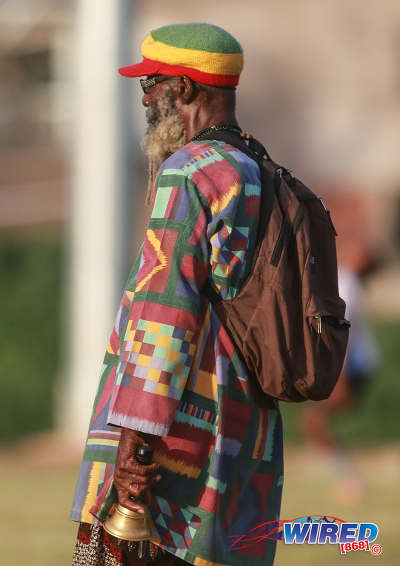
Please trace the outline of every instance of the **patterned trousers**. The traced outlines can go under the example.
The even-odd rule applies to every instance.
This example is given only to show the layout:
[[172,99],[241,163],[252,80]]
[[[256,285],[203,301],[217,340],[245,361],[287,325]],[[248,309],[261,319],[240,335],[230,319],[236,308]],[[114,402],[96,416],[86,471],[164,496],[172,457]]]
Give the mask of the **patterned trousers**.
[[73,557],[72,566],[188,566],[188,563],[160,548],[149,541],[137,542],[122,541],[110,535],[100,526],[96,526],[85,523],[80,523]]

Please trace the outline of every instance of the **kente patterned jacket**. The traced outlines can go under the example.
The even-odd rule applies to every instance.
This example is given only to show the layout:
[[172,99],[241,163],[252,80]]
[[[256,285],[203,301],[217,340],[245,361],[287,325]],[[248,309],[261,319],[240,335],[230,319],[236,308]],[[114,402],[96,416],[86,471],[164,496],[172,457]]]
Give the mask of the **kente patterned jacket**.
[[[153,542],[188,562],[197,565],[219,564],[265,566],[273,563],[276,542],[265,536],[265,523],[271,524],[278,519],[283,478],[281,419],[277,402],[264,405],[257,400],[248,374],[234,346],[202,289],[208,277],[223,298],[234,298],[248,276],[257,233],[261,186],[258,164],[245,154],[221,141],[190,142],[164,162],[157,177],[155,198],[150,223],[137,258],[130,273],[105,355],[71,516],[73,520],[90,523],[105,520],[117,499],[112,479],[121,426],[155,435],[153,460],[160,464],[161,481],[153,486],[149,510],[152,520]],[[263,534],[247,544],[238,543],[239,536],[259,534]]]

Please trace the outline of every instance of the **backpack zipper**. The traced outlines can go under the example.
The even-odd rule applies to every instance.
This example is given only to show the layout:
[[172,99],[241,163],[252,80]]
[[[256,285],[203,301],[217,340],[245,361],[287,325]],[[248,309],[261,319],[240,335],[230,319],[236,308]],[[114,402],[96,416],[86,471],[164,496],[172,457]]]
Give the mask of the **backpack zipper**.
[[[284,218],[278,237],[278,238],[273,251],[270,262],[275,267],[278,265],[283,249],[286,233],[288,229],[287,223]],[[304,210],[301,206],[297,212],[292,227],[293,235],[296,236],[298,230],[304,219]]]
[[317,336],[316,349],[315,351],[317,363],[319,360],[320,348],[320,344],[322,333],[322,316],[317,315],[312,317],[317,320],[317,331],[316,329]]
[[285,219],[284,219],[279,233],[278,238],[273,251],[270,262],[272,265],[276,267],[278,265],[282,252],[285,239],[285,235],[287,230],[287,225]]

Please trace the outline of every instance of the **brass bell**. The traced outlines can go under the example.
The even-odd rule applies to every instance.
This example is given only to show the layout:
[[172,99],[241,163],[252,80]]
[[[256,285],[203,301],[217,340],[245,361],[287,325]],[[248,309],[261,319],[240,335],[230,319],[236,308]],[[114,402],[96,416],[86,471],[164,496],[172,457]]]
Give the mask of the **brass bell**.
[[[149,514],[145,506],[145,514],[130,510],[123,506],[118,504],[115,509],[114,513],[104,522],[103,527],[109,534],[119,539],[130,541],[141,541],[149,539],[151,535],[149,524]],[[143,465],[149,465],[152,461],[152,447],[146,443],[138,447],[135,456],[139,463]],[[143,504],[139,499],[138,503]]]
[[104,523],[104,529],[111,535],[119,539],[130,541],[141,541],[149,539],[151,535],[150,529],[148,523],[147,513],[143,514],[138,512],[132,511],[123,506],[118,504],[113,514]]

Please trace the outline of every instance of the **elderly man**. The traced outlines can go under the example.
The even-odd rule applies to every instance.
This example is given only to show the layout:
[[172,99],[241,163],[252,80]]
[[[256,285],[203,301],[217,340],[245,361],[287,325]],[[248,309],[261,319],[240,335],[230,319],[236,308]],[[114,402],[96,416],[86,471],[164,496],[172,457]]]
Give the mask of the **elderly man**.
[[[216,132],[226,131],[239,136],[241,132],[235,114],[235,90],[244,61],[240,44],[225,30],[209,24],[182,24],[163,27],[148,34],[142,45],[143,62],[120,69],[122,76],[147,78],[141,80],[148,127],[143,144],[149,158],[149,183],[147,199],[153,206],[149,227],[127,282],[105,356],[71,518],[80,522],[73,565],[193,564],[272,565],[276,543],[265,536],[265,523],[273,524],[279,516],[282,484],[282,428],[278,406],[273,402],[259,405],[243,362],[203,291],[208,279],[222,298],[235,298],[248,275],[256,242],[261,189],[259,165],[253,159],[230,144],[212,138]],[[144,543],[120,543],[101,528],[111,509],[118,502],[131,510],[142,511],[138,496],[148,494],[148,508],[152,521],[152,540]],[[137,447],[146,442],[154,449],[154,464],[141,466],[134,457]],[[257,539],[238,545],[236,539],[260,526]]]

